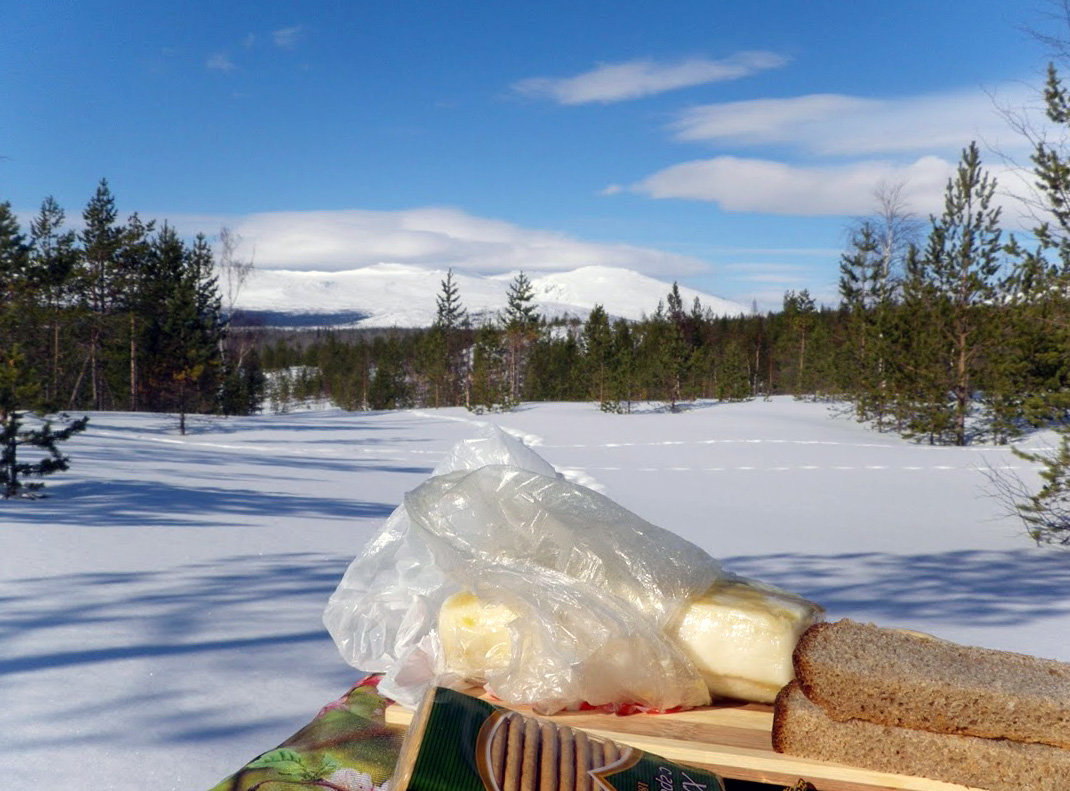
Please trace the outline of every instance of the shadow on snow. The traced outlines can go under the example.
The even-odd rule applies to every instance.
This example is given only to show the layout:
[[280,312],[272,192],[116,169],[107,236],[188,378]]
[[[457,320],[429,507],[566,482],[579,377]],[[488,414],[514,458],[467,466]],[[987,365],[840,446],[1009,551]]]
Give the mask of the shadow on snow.
[[725,566],[733,572],[769,581],[821,603],[832,617],[846,616],[920,625],[1010,625],[1063,617],[1070,613],[1070,553],[1034,547],[1005,551],[968,550],[908,555],[861,553],[833,555],[791,555],[747,556],[725,559]]
[[[4,739],[6,750],[80,744],[193,741],[248,734],[257,739],[282,739],[314,715],[318,708],[362,676],[343,662],[320,620],[323,609],[350,559],[316,553],[238,556],[157,571],[111,572],[29,577],[10,581],[3,590],[0,641],[6,648],[0,662],[0,688],[18,689],[21,697],[43,701],[27,719],[27,732]],[[56,684],[71,684],[69,675],[56,676],[54,671],[68,669],[92,677],[95,667],[117,663],[130,683],[115,687],[102,686],[89,697],[65,694]],[[300,715],[283,716],[272,704],[277,690],[293,683],[300,689],[326,686],[332,691],[323,699],[308,700]],[[190,682],[203,675],[212,679],[209,690],[235,688],[234,694],[207,698],[194,695]],[[86,723],[72,733],[61,728],[50,736],[48,723],[75,720]],[[227,700],[257,703],[238,706]]]

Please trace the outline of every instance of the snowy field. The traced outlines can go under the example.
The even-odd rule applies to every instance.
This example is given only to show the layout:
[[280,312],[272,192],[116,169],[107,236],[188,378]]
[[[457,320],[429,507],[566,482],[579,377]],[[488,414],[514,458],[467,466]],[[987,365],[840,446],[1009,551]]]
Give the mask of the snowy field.
[[314,412],[235,419],[196,419],[182,438],[172,417],[140,414],[93,414],[89,429],[66,444],[73,468],[48,480],[49,500],[0,502],[0,775],[4,789],[206,789],[253,757],[284,740],[360,677],[342,662],[320,622],[323,607],[349,562],[406,491],[421,482],[455,441],[475,435],[482,421],[492,421],[523,437],[559,471],[702,546],[736,572],[774,582],[823,603],[832,619],[844,616],[919,629],[964,642],[1070,660],[1070,552],[1035,547],[990,495],[983,469],[1010,466],[1031,483],[1037,475],[1005,447],[932,448],[870,431],[824,405],[778,399],[740,404],[701,404],[683,414],[606,415],[590,404],[529,404],[509,414],[475,417],[460,409],[375,413]]

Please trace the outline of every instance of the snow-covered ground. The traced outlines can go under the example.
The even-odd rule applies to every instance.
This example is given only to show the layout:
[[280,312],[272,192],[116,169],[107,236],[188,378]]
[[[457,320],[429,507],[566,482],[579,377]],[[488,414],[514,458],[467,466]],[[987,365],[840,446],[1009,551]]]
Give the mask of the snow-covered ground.
[[73,468],[48,480],[48,500],[0,502],[0,775],[4,789],[204,789],[291,734],[360,676],[341,661],[320,620],[323,607],[350,560],[407,491],[424,479],[454,441],[475,435],[481,421],[493,421],[524,437],[560,471],[706,548],[734,571],[795,589],[825,605],[831,618],[846,616],[928,631],[958,641],[1070,660],[1070,552],[1034,546],[991,496],[983,469],[1010,466],[1031,482],[1037,475],[1004,447],[932,448],[870,431],[826,405],[779,399],[738,404],[701,404],[684,413],[603,414],[589,404],[528,404],[511,413],[476,417],[460,409],[365,413],[332,410],[236,419],[195,419],[183,438],[171,416],[96,413],[87,431],[66,444]]

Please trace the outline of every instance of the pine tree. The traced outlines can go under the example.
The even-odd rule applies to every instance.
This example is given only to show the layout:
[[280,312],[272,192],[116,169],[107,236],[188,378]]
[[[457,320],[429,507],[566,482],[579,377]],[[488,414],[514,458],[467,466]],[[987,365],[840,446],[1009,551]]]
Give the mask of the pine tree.
[[460,296],[459,287],[453,277],[452,268],[447,270],[446,278],[441,281],[441,289],[436,299],[436,316],[433,324],[447,331],[447,332],[459,329],[468,322],[468,313],[461,300]]
[[1057,450],[1052,454],[1028,453],[1012,447],[1013,452],[1022,459],[1043,466],[1040,475],[1044,483],[1037,492],[1013,503],[1018,514],[1025,524],[1029,535],[1038,544],[1057,544],[1070,547],[1070,434],[1062,432]]
[[448,269],[446,278],[441,283],[441,290],[436,299],[436,316],[432,326],[430,336],[425,340],[426,367],[430,370],[435,407],[443,400],[452,406],[460,402],[460,384],[466,379],[464,350],[462,340],[462,331],[468,327],[469,321],[468,313],[461,300],[459,288],[452,274],[452,269]]
[[507,305],[504,317],[504,323],[507,329],[520,328],[531,329],[537,326],[539,321],[539,316],[537,308],[534,303],[534,290],[530,281],[521,269],[511,282],[507,292]]
[[899,430],[908,436],[923,437],[931,444],[945,441],[952,422],[952,412],[948,401],[951,385],[944,335],[945,319],[938,306],[939,294],[922,255],[913,247],[907,255],[901,305],[896,311],[890,329],[891,345],[895,350],[894,362],[890,370],[890,382],[895,401],[895,416]]
[[506,351],[503,345],[503,333],[490,322],[484,324],[476,331],[472,355],[472,362],[468,396],[466,400],[466,408],[476,412],[504,410],[512,408],[516,403],[512,395],[511,381],[506,358]]
[[[68,469],[70,460],[60,452],[57,444],[84,430],[88,422],[88,416],[69,422],[60,430],[53,430],[51,421],[46,421],[38,429],[23,429],[23,420],[29,410],[25,407],[39,396],[39,385],[34,379],[24,357],[16,346],[5,352],[0,351],[0,496],[6,498],[30,496],[44,485],[39,482],[24,483],[25,477],[40,477]],[[44,454],[31,461],[25,461],[30,448],[35,448]]]
[[613,338],[608,316],[601,304],[596,304],[590,313],[583,329],[582,344],[588,383],[588,396],[595,398],[601,406],[607,402],[608,386],[613,350]]
[[7,304],[18,301],[29,287],[29,273],[30,249],[20,228],[9,202],[2,202],[0,206],[0,302]]
[[511,283],[507,292],[507,306],[503,319],[507,349],[509,402],[513,404],[518,403],[524,388],[524,370],[526,366],[528,350],[538,337],[539,314],[534,302],[534,292],[531,282],[521,270]]
[[48,374],[43,383],[43,401],[47,404],[58,404],[60,396],[61,362],[68,304],[72,289],[71,279],[77,259],[76,236],[72,230],[63,231],[65,212],[51,196],[43,201],[39,212],[31,222],[29,274],[40,295],[43,328],[47,343],[44,353],[47,364]]
[[793,359],[791,382],[791,390],[794,395],[798,396],[811,391],[811,384],[808,380],[807,356],[807,346],[815,323],[816,305],[808,290],[804,289],[800,293],[790,290],[786,292],[783,301],[783,315],[787,323],[788,335],[785,339],[790,355]]
[[632,402],[636,399],[637,360],[636,340],[631,323],[619,317],[613,324],[612,351],[608,392],[608,397],[600,406],[604,411],[630,413]]
[[[84,372],[88,368],[91,406],[95,409],[101,409],[110,404],[109,394],[103,368],[104,342],[107,332],[107,319],[114,309],[117,292],[116,270],[118,253],[122,244],[123,229],[117,224],[118,215],[114,199],[106,179],[102,179],[82,214],[84,227],[80,235],[82,254],[78,276],[80,281],[79,299],[90,314],[90,332],[87,344]],[[78,380],[72,400],[77,396]]]
[[212,252],[204,236],[198,236],[192,248],[187,248],[172,227],[165,224],[153,238],[151,258],[146,270],[143,294],[149,317],[141,345],[145,359],[145,400],[155,409],[179,412],[180,432],[184,433],[186,414],[210,411],[217,407],[216,396],[222,378],[220,353],[223,324],[220,298],[213,269]]
[[884,244],[872,222],[866,221],[857,228],[851,237],[848,249],[841,257],[839,287],[841,306],[847,313],[850,348],[846,356],[848,362],[844,389],[855,404],[857,417],[861,420],[875,419],[879,428],[883,427],[889,407],[888,377],[890,324],[894,290],[888,274],[888,260]]
[[29,248],[8,202],[0,203],[0,337],[7,346],[17,342],[26,345],[32,345],[35,339],[32,317],[35,298],[33,286],[29,278]]
[[[151,316],[154,306],[146,301],[147,279],[151,271],[152,245],[150,236],[156,224],[152,221],[145,224],[136,213],[130,216],[122,230],[121,245],[116,253],[114,275],[116,296],[115,312],[125,314],[122,324],[127,334],[128,410],[135,411],[139,408],[140,364],[139,340],[147,316]],[[113,331],[118,334],[120,327],[114,326]]]
[[1000,207],[991,205],[997,182],[982,168],[976,143],[971,143],[964,151],[955,176],[949,180],[946,190],[944,212],[940,218],[933,218],[927,246],[924,254],[925,264],[934,286],[942,318],[941,327],[950,353],[947,361],[951,371],[951,390],[953,397],[953,435],[955,444],[964,445],[967,441],[966,422],[980,365],[990,344],[979,308],[992,303],[997,294],[996,277],[1001,265]]
[[377,410],[403,408],[410,405],[410,394],[406,372],[406,357],[397,337],[377,337],[372,346],[372,355],[375,361],[375,365],[368,391],[368,404],[370,409]]
[[670,313],[666,311],[664,302],[660,301],[654,315],[643,323],[636,350],[636,360],[639,377],[645,391],[645,398],[662,400],[668,403],[670,411],[676,412],[682,397],[682,387],[687,371],[690,353],[680,325],[673,321]]

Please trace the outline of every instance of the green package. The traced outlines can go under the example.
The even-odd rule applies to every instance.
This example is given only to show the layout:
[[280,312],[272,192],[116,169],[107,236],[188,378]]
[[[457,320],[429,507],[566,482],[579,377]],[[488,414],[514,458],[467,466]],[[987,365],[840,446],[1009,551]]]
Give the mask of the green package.
[[705,770],[685,766],[639,750],[587,735],[583,731],[514,712],[462,693],[444,688],[433,688],[421,704],[404,743],[391,791],[725,791],[721,777]]

